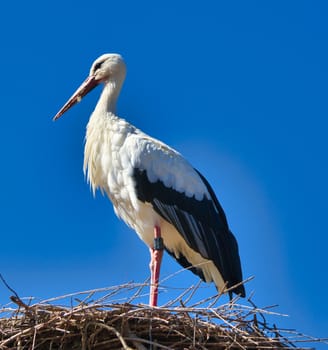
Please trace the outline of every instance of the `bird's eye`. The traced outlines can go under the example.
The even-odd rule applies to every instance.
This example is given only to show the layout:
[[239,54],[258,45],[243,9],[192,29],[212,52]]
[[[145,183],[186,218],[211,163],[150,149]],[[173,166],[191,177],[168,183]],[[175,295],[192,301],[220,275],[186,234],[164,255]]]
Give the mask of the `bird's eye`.
[[101,68],[103,62],[98,62],[94,67],[94,71],[96,71]]

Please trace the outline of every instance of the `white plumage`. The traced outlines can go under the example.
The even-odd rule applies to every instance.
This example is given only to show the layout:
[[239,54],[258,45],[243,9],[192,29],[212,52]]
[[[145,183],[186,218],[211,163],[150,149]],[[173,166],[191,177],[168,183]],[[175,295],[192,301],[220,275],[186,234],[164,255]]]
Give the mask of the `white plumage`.
[[[213,281],[220,291],[241,282],[242,277],[237,242],[228,227],[225,215],[210,186],[203,176],[188,163],[178,152],[161,142],[147,135],[115,114],[116,101],[126,74],[125,64],[121,56],[116,54],[105,54],[98,58],[92,65],[89,76],[53,119],[58,118],[92,89],[100,83],[104,83],[104,89],[87,126],[84,163],[84,170],[94,193],[98,189],[106,193],[112,202],[116,214],[126,222],[154,252],[154,229],[158,228],[166,249],[183,267],[190,267],[192,271],[208,282]],[[244,286],[239,284],[232,292],[245,296]]]

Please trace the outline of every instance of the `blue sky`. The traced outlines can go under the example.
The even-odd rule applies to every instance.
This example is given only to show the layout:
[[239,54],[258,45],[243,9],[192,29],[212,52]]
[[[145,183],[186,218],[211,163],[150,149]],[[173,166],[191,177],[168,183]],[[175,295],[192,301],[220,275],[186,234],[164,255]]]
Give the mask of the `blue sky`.
[[[256,276],[247,286],[247,292],[255,291],[254,301],[261,306],[279,304],[277,311],[289,314],[290,318],[274,320],[279,325],[321,337],[328,336],[327,277],[327,182],[328,174],[327,157],[328,7],[325,2],[299,1],[230,1],[184,2],[110,1],[59,1],[53,2],[6,2],[0,5],[1,57],[2,77],[0,91],[2,107],[0,147],[2,151],[0,179],[2,184],[0,229],[2,245],[0,260],[0,271],[20,295],[44,298],[81,290],[97,288],[131,281],[142,282],[148,277],[148,250],[132,231],[116,218],[108,200],[99,193],[93,198],[82,172],[83,150],[85,126],[101,91],[97,88],[55,124],[50,120],[87,75],[92,61],[102,53],[117,52],[123,55],[129,71],[118,105],[118,114],[153,136],[175,147],[208,178],[225,210],[231,227],[238,239],[245,277]],[[170,257],[164,257],[163,278],[181,268]],[[198,280],[190,273],[182,273],[178,281],[187,287]],[[0,285],[0,304],[6,303],[10,293]],[[199,293],[210,295],[216,291],[210,286]]]

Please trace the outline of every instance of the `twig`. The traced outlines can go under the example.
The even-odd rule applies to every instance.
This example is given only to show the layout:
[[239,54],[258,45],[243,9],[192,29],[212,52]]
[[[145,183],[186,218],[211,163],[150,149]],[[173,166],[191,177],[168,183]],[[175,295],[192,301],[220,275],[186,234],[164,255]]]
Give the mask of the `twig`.
[[105,324],[96,322],[91,322],[87,324],[89,325],[93,325],[97,327],[103,328],[109,331],[114,333],[120,341],[122,345],[124,350],[134,350],[128,346],[125,341],[123,337],[115,328]]

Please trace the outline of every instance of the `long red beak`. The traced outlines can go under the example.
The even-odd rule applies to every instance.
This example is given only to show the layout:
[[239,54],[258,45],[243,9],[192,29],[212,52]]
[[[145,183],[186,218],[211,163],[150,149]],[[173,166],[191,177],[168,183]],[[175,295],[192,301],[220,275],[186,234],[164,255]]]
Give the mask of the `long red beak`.
[[95,79],[94,75],[90,75],[80,86],[65,104],[54,117],[53,120],[54,121],[61,117],[65,112],[77,103],[88,93],[97,86],[100,82],[100,81]]

